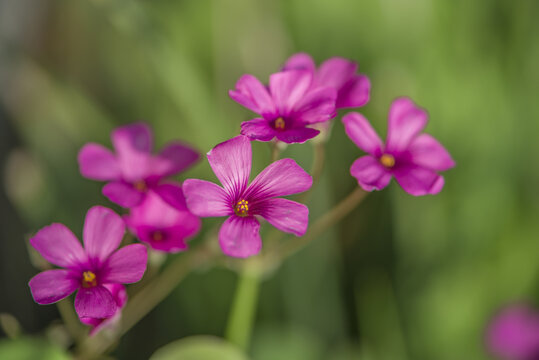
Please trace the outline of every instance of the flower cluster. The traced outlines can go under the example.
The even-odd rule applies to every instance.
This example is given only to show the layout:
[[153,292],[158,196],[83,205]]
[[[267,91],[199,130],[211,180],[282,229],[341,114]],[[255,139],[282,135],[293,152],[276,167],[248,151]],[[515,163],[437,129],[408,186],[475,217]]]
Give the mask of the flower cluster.
[[[242,123],[240,134],[217,145],[207,153],[207,159],[221,185],[198,179],[188,179],[181,184],[169,178],[187,169],[199,159],[199,153],[183,143],[171,142],[154,156],[152,134],[147,124],[137,123],[116,128],[111,135],[114,152],[99,144],[89,143],[82,148],[78,156],[80,171],[84,177],[105,182],[102,192],[110,201],[128,210],[123,217],[104,207],[96,206],[88,211],[83,231],[84,249],[69,229],[58,223],[41,229],[29,242],[49,262],[64,269],[47,270],[33,277],[29,283],[34,300],[41,304],[55,303],[76,291],[75,309],[82,322],[93,327],[93,333],[117,321],[127,300],[124,284],[138,282],[146,271],[147,247],[155,251],[171,253],[188,250],[187,241],[195,236],[201,228],[201,217],[227,217],[218,234],[219,243],[224,253],[230,256],[244,258],[258,254],[263,246],[260,233],[261,222],[265,221],[283,232],[302,237],[308,229],[309,213],[308,206],[282,197],[308,191],[314,179],[291,158],[276,159],[250,182],[252,155],[251,141],[302,143],[319,135],[321,129],[327,128],[339,109],[363,107],[369,102],[371,85],[367,76],[357,73],[358,67],[354,61],[336,57],[324,62],[317,68],[310,55],[299,53],[288,59],[281,70],[271,75],[267,86],[251,75],[242,76],[228,95],[235,101],[259,116]],[[437,194],[442,188],[445,180],[439,173],[456,165],[449,154],[432,136],[421,133],[427,123],[427,113],[407,98],[399,98],[391,104],[387,140],[383,143],[364,116],[355,112],[344,115],[343,120],[346,133],[357,146],[368,154],[357,159],[351,166],[350,173],[365,191],[380,190],[387,186],[393,176],[405,191],[413,195]],[[131,244],[118,249],[126,228],[144,244]]]

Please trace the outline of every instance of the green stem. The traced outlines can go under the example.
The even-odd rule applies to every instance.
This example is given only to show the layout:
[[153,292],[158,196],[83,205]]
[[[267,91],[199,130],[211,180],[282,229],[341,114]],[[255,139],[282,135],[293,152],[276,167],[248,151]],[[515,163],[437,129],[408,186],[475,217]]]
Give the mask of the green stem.
[[85,327],[81,323],[78,318],[75,312],[73,307],[73,303],[67,298],[57,303],[57,307],[61,317],[67,330],[75,342],[80,341],[85,331]]
[[329,211],[322,216],[313,224],[309,228],[307,232],[304,236],[291,239],[290,241],[287,241],[266,255],[268,263],[264,264],[271,267],[273,262],[280,262],[304,247],[313,240],[319,236],[325,231],[343,218],[359,205],[368,193],[363,190],[359,187],[357,187],[350,194]]
[[237,345],[245,351],[248,349],[252,331],[257,304],[258,296],[260,285],[260,271],[250,265],[253,263],[247,263],[241,273],[240,273],[231,311],[229,318],[225,336],[230,342]]

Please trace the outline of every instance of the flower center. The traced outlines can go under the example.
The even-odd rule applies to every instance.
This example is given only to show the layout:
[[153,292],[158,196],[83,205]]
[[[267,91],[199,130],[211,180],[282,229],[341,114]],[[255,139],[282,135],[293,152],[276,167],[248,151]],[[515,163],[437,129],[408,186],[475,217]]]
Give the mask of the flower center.
[[97,281],[95,273],[91,271],[86,271],[81,275],[83,276],[82,283],[82,287],[87,288],[89,288],[97,286]]
[[144,192],[148,189],[147,186],[146,182],[143,180],[139,180],[135,182],[134,181],[133,185],[136,190],[140,192]]
[[284,130],[285,128],[285,122],[283,118],[281,116],[274,121],[274,128],[277,130]]
[[236,215],[242,217],[248,216],[248,209],[249,211],[248,201],[246,200],[242,200],[238,201],[234,209]]
[[387,168],[392,168],[395,164],[395,157],[389,154],[383,154],[380,158],[379,160],[382,165]]
[[152,232],[151,237],[153,241],[157,241],[158,242],[164,240],[164,235],[162,231],[157,230],[157,231]]

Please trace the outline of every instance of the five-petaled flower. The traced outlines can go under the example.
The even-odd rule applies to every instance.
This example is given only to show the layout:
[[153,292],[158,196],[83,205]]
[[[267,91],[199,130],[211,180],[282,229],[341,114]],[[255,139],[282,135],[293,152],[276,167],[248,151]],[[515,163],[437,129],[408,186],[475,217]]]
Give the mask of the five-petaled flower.
[[535,360],[539,359],[539,314],[534,310],[524,304],[516,304],[505,308],[493,318],[487,329],[486,338],[486,346],[490,353],[502,359],[515,360]]
[[103,194],[111,201],[123,207],[128,208],[135,206],[141,203],[149,189],[154,189],[159,186],[162,179],[178,173],[186,169],[199,159],[199,154],[193,149],[179,142],[172,142],[167,145],[156,155],[151,155],[152,143],[152,132],[145,123],[136,123],[117,128],[112,132],[111,137],[116,154],[101,145],[93,143],[86,144],[79,153],[78,160],[81,174],[85,177],[96,180],[109,181],[103,188]]
[[455,163],[445,148],[429,134],[419,134],[427,124],[427,113],[422,109],[418,107],[408,98],[398,98],[392,103],[389,113],[388,132],[385,145],[380,139],[365,117],[358,113],[349,113],[343,117],[346,133],[358,147],[369,154],[358,159],[351,165],[350,172],[357,180],[360,186],[366,191],[379,190],[387,186],[393,175],[406,192],[416,196],[439,193],[444,186],[444,178],[437,173],[455,167]]
[[305,205],[286,199],[277,197],[299,193],[308,190],[312,184],[312,177],[308,174],[292,159],[281,159],[269,165],[249,184],[249,178],[251,170],[251,144],[248,138],[240,135],[218,145],[207,154],[208,160],[215,174],[224,187],[221,187],[211,182],[195,179],[187,179],[183,185],[187,205],[194,214],[203,217],[212,217],[229,216],[219,230],[219,242],[224,253],[236,257],[247,257],[257,254],[262,246],[259,232],[260,224],[256,217],[258,214],[279,230],[299,236],[304,235],[308,224],[308,209]]
[[155,191],[149,191],[144,201],[136,207],[130,209],[130,213],[124,217],[129,230],[134,234],[142,241],[148,243],[153,249],[172,253],[185,250],[187,249],[186,240],[194,236],[200,229],[201,223],[200,219],[189,211],[185,203],[185,199],[181,187],[175,184],[163,184]]
[[269,86],[265,87],[258,79],[251,75],[243,75],[236,84],[236,90],[229,91],[230,97],[238,103],[262,116],[242,123],[241,133],[254,140],[269,141],[275,138],[286,143],[302,143],[318,135],[319,131],[307,126],[326,121],[336,116],[335,105],[337,94],[333,87],[323,86],[313,86],[313,73],[303,70],[290,70],[272,74],[269,80]]
[[31,245],[49,262],[65,269],[46,270],[36,275],[28,282],[34,299],[38,304],[50,304],[63,299],[78,290],[75,300],[75,308],[79,318],[93,318],[102,319],[112,317],[117,311],[118,305],[111,292],[105,285],[110,284],[121,284],[138,282],[142,277],[147,267],[147,248],[141,244],[132,244],[117,250],[125,232],[125,225],[121,217],[108,208],[94,205],[87,213],[83,231],[84,248],[75,236],[66,226],[56,223],[43,228],[30,240]]
[[312,86],[328,86],[334,88],[337,92],[336,109],[344,108],[361,107],[365,105],[369,101],[371,84],[369,78],[363,74],[356,74],[358,67],[357,63],[341,57],[333,57],[323,62],[317,69],[311,56],[305,53],[297,53],[290,57],[285,63],[283,70],[303,70],[308,71],[312,74],[313,78]]

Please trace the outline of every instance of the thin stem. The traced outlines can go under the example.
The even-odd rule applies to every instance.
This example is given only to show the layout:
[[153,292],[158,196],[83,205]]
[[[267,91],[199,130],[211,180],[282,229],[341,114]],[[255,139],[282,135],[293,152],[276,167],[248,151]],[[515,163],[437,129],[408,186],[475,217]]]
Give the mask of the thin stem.
[[311,188],[306,192],[299,197],[298,200],[301,203],[306,203],[309,199],[312,193],[314,188],[318,183],[320,179],[324,167],[325,157],[325,150],[324,143],[315,143],[313,146],[313,161],[310,173],[313,179],[313,184]]
[[69,333],[75,342],[80,341],[84,333],[85,328],[80,322],[74,310],[73,305],[69,298],[67,298],[57,303],[57,307],[61,317]]
[[365,197],[368,193],[363,190],[359,187],[356,187],[350,194],[339,203],[310,226],[307,232],[304,236],[291,239],[290,241],[287,241],[278,247],[272,252],[267,255],[270,261],[281,261],[295,253],[313,240],[352,211]]
[[245,351],[248,349],[253,326],[260,285],[260,273],[257,269],[249,265],[252,263],[246,263],[241,273],[240,273],[231,311],[228,322],[225,336],[230,342],[235,344]]
[[278,144],[278,140],[277,140],[272,143],[272,147],[271,162],[272,163],[278,160],[279,159],[280,151]]

